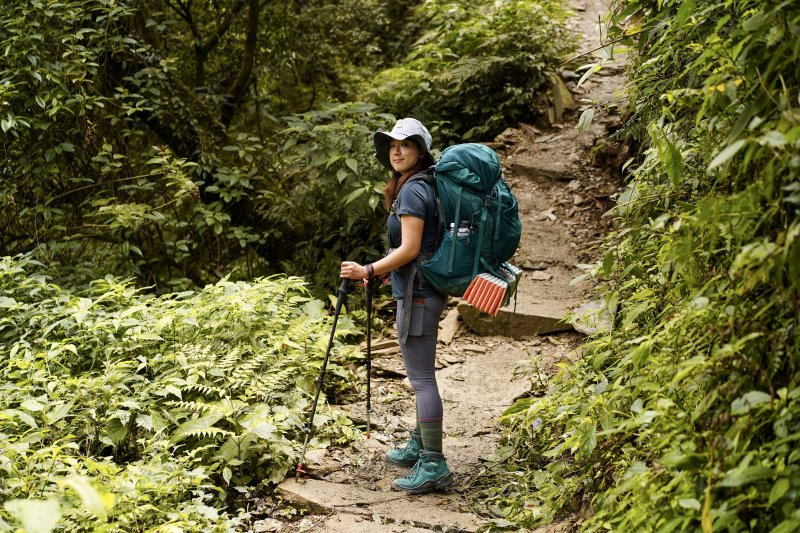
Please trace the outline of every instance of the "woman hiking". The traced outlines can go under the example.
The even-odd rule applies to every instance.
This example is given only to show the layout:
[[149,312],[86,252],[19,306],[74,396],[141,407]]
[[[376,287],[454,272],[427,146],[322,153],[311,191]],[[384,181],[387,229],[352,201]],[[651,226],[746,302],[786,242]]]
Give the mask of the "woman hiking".
[[439,240],[436,199],[432,177],[434,160],[431,154],[431,135],[417,119],[405,118],[398,121],[390,132],[375,132],[374,139],[376,157],[384,167],[392,171],[392,176],[383,191],[385,203],[389,213],[387,224],[390,249],[384,257],[374,263],[363,265],[350,261],[342,261],[340,277],[352,279],[368,279],[390,275],[393,296],[397,302],[397,331],[405,369],[415,393],[416,407],[416,425],[404,447],[387,451],[387,459],[394,464],[413,467],[408,474],[395,480],[392,485],[394,489],[416,494],[448,488],[452,483],[452,477],[442,452],[442,434],[443,406],[435,375],[435,360],[439,319],[448,299],[428,285],[417,272],[416,260],[421,255],[432,255]]

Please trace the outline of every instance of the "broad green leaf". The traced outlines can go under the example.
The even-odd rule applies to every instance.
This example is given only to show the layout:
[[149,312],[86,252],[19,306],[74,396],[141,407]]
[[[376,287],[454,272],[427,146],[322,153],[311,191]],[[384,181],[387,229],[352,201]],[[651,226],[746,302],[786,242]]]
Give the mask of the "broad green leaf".
[[580,117],[577,125],[577,129],[582,132],[584,132],[588,130],[593,120],[595,112],[594,107],[590,107],[583,111]]
[[19,404],[24,408],[29,411],[36,412],[41,410],[46,406],[38,401],[34,399],[29,399]]
[[304,314],[311,320],[319,320],[323,315],[325,308],[325,303],[319,300],[315,299],[307,302],[303,307]]
[[107,521],[107,511],[113,504],[113,495],[110,494],[103,496],[92,486],[91,482],[88,478],[81,476],[70,476],[62,481],[63,485],[75,491],[79,496],[84,507],[102,522]]
[[128,433],[127,426],[118,418],[111,418],[106,424],[106,432],[114,445],[119,445],[124,440]]
[[778,524],[775,528],[771,529],[769,533],[794,533],[800,529],[800,519],[787,519]]
[[679,506],[686,509],[690,509],[698,511],[702,510],[701,509],[701,504],[696,498],[692,498],[679,499]]
[[166,396],[170,394],[175,395],[178,399],[182,399],[182,394],[181,390],[177,387],[173,385],[167,385],[160,391],[156,391],[155,393],[161,396]]
[[696,4],[696,0],[683,0],[680,4],[677,13],[675,21],[677,25],[681,25],[685,23],[691,16],[695,12]]
[[758,140],[759,143],[772,147],[781,147],[785,145],[787,141],[785,136],[780,132],[775,130],[771,130],[766,133],[761,137]]
[[348,205],[367,191],[363,188],[357,188],[348,195],[344,200],[344,205]]
[[750,391],[741,397],[733,401],[731,405],[731,414],[735,415],[739,415],[747,413],[754,407],[760,404],[772,401],[771,400],[771,396],[768,394],[761,391]]
[[141,413],[137,413],[136,418],[136,425],[148,431],[153,431],[153,420],[151,416]]
[[751,32],[757,31],[765,24],[766,24],[770,17],[765,13],[763,11],[759,11],[742,22],[742,26],[746,31]]
[[773,485],[769,495],[768,505],[772,505],[779,500],[786,494],[789,489],[791,485],[789,478],[779,478]]
[[747,141],[744,139],[740,139],[735,141],[726,147],[716,155],[708,165],[708,170],[711,171],[725,163],[738,153],[740,149],[744,147]]
[[33,417],[27,413],[14,409],[8,409],[0,413],[13,417],[15,416],[23,422],[32,428],[38,428],[38,425]]
[[485,458],[486,460],[494,463],[500,463],[505,461],[514,454],[514,448],[509,446],[499,448]]
[[61,518],[61,512],[59,503],[54,500],[37,500],[31,499],[27,500],[16,499],[5,502],[4,507],[15,519],[21,523],[25,533],[50,533],[58,524]]
[[662,456],[661,463],[681,470],[686,469],[693,469],[705,463],[706,461],[705,457],[701,454],[695,453],[688,453],[676,450],[671,450]]
[[682,179],[683,169],[683,155],[670,137],[670,133],[652,123],[648,131],[653,142],[656,147],[659,158],[672,182],[674,186],[678,186]]
[[254,433],[260,438],[270,440],[268,439],[272,439],[277,431],[277,429],[273,424],[261,423],[249,429]]
[[53,424],[67,416],[70,412],[74,405],[74,400],[69,402],[63,403],[59,403],[52,406],[45,414],[45,419],[48,424]]
[[722,480],[718,484],[718,486],[725,487],[738,487],[750,484],[757,481],[770,478],[774,476],[774,470],[769,468],[757,465],[741,468],[737,468],[728,472]]

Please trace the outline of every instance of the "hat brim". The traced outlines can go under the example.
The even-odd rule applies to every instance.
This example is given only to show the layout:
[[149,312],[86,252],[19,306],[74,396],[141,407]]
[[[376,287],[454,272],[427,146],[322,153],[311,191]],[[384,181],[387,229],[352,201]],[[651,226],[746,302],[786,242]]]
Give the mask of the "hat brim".
[[375,133],[374,137],[375,153],[377,159],[383,166],[389,170],[394,170],[390,163],[389,153],[390,145],[392,140],[402,140],[409,139],[414,141],[420,149],[423,154],[427,152],[424,141],[420,135],[416,134],[408,136],[401,134],[393,134],[390,132],[379,132]]

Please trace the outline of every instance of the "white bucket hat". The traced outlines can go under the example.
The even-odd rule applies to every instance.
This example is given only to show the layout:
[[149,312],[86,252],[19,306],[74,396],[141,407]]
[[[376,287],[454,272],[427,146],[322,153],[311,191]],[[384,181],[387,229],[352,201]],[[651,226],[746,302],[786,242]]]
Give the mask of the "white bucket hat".
[[376,151],[376,157],[383,166],[390,170],[393,170],[389,157],[389,151],[391,140],[397,140],[410,139],[416,142],[424,152],[430,153],[432,140],[431,135],[422,123],[416,119],[412,118],[404,118],[397,121],[391,132],[376,132],[374,136],[374,143]]

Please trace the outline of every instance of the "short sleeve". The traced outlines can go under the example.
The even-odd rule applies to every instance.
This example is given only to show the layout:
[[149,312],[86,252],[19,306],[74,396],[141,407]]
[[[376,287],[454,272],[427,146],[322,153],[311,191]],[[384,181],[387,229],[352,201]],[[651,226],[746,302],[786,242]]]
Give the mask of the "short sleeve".
[[425,220],[427,212],[426,205],[428,198],[427,185],[421,180],[414,180],[406,183],[402,188],[399,194],[396,209],[397,216],[410,215]]

